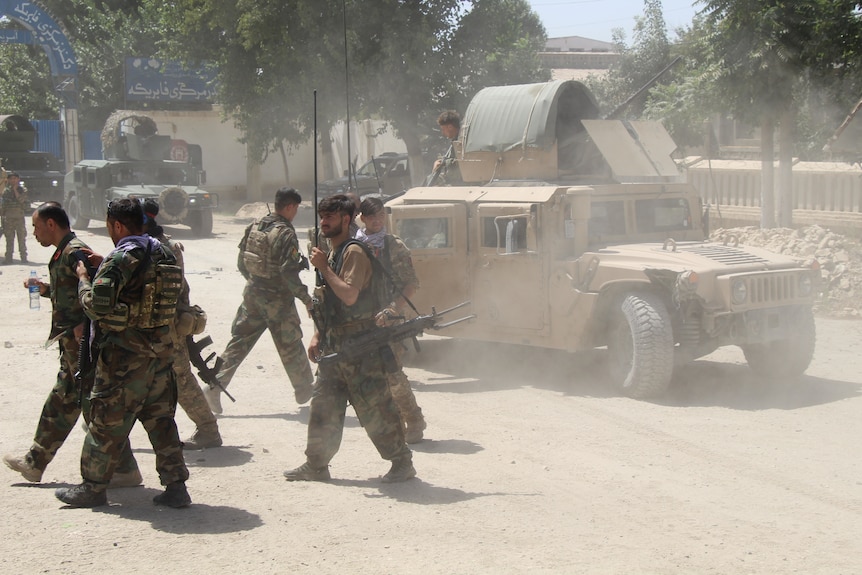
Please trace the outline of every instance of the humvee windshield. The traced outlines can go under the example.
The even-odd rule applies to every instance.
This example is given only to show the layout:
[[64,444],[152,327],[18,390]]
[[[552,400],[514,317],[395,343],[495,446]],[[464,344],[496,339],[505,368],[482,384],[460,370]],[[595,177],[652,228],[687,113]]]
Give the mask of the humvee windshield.
[[[690,207],[687,198],[650,198],[634,200],[633,205],[636,228],[635,232],[641,234],[687,230],[692,228]],[[625,211],[627,200],[595,201],[591,203],[591,216],[589,224],[589,232],[592,239],[627,236]]]
[[160,166],[156,167],[137,165],[117,165],[112,167],[112,171],[113,181],[115,186],[135,185],[145,182],[166,185],[180,185],[185,183],[186,175],[185,171],[179,168]]
[[398,221],[396,233],[409,249],[426,249],[445,248],[451,245],[449,234],[449,222],[447,218],[435,217],[433,218],[413,218]]

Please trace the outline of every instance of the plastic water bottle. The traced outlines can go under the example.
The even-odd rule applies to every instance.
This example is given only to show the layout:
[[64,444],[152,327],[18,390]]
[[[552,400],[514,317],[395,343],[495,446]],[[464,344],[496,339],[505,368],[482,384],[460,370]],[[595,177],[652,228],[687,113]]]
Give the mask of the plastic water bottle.
[[30,302],[29,305],[31,310],[40,310],[40,298],[41,300],[40,289],[38,283],[39,278],[35,269],[31,270],[28,282],[29,298]]

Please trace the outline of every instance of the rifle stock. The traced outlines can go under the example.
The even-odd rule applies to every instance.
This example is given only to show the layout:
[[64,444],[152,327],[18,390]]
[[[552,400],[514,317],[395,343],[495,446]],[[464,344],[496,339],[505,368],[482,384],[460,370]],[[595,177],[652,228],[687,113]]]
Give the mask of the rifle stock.
[[[196,342],[191,334],[186,337],[191,364],[198,369],[198,376],[206,383],[212,387],[220,389],[231,401],[236,402],[236,399],[229,393],[219,381],[216,376],[224,362],[222,358],[216,356],[216,352],[212,352],[205,360],[201,354],[202,350],[213,343],[212,339],[209,335]],[[209,367],[209,361],[216,357],[213,367]]]
[[421,315],[399,324],[382,327],[376,327],[349,337],[343,342],[339,351],[322,356],[317,362],[322,365],[340,360],[347,361],[352,361],[384,348],[393,343],[410,338],[414,339],[414,345],[418,352],[418,344],[416,338],[428,330],[438,330],[474,318],[473,314],[442,324],[437,323],[438,318],[447,313],[467,305],[471,302],[467,301],[438,313],[433,307],[431,314]]

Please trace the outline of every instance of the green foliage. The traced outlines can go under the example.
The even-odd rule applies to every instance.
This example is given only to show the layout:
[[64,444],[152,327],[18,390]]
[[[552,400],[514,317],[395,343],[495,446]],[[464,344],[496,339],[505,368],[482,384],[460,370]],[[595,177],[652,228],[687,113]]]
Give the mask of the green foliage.
[[45,119],[56,118],[60,105],[60,101],[54,92],[47,58],[39,47],[16,44],[0,44],[0,114],[18,114],[31,119]]

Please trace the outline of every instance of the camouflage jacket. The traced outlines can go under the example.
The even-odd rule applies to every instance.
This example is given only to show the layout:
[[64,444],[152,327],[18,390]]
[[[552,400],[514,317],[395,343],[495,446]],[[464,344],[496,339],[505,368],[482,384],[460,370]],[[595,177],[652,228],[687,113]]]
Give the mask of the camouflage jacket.
[[281,230],[274,242],[269,247],[273,259],[279,262],[279,275],[274,278],[263,278],[251,276],[246,268],[243,257],[250,232],[255,223],[250,224],[247,228],[239,245],[238,268],[241,274],[245,277],[252,288],[278,293],[287,293],[303,302],[307,307],[312,302],[307,287],[303,284],[299,277],[300,270],[308,269],[308,260],[299,252],[298,241],[295,229],[290,221],[277,214],[272,214],[265,217],[258,223],[265,223],[264,230],[269,230],[277,224]]
[[[97,271],[93,281],[80,281],[78,293],[85,313],[94,321],[106,320],[110,314],[98,310],[113,308],[120,302],[132,302],[140,300],[144,281],[137,272],[144,260],[148,242],[151,248],[150,265],[155,265],[157,257],[165,256],[170,263],[175,264],[176,259],[171,251],[157,240],[148,236],[128,236],[119,240],[114,249],[104,259]],[[147,329],[131,327],[118,331],[103,329],[99,347],[115,345],[136,353],[142,357],[169,357],[174,353],[170,326]],[[98,306],[94,304],[93,284],[110,282],[112,289],[110,302]]]
[[413,265],[410,251],[400,238],[391,234],[385,234],[382,248],[367,243],[372,252],[383,265],[384,269],[391,275],[391,280],[394,284],[390,299],[397,297],[406,286],[411,285],[417,290],[420,284]]
[[28,213],[30,203],[27,190],[24,186],[19,184],[18,189],[18,197],[16,197],[15,192],[11,186],[7,184],[0,199],[0,214],[5,218],[15,219],[20,218],[24,218]]
[[76,269],[78,261],[74,256],[75,252],[88,247],[84,242],[77,238],[74,232],[70,232],[61,240],[48,265],[50,281],[49,288],[43,296],[51,298],[52,308],[52,319],[51,332],[49,338],[53,338],[62,333],[71,330],[78,325],[84,322],[85,316],[78,295],[78,280]]

